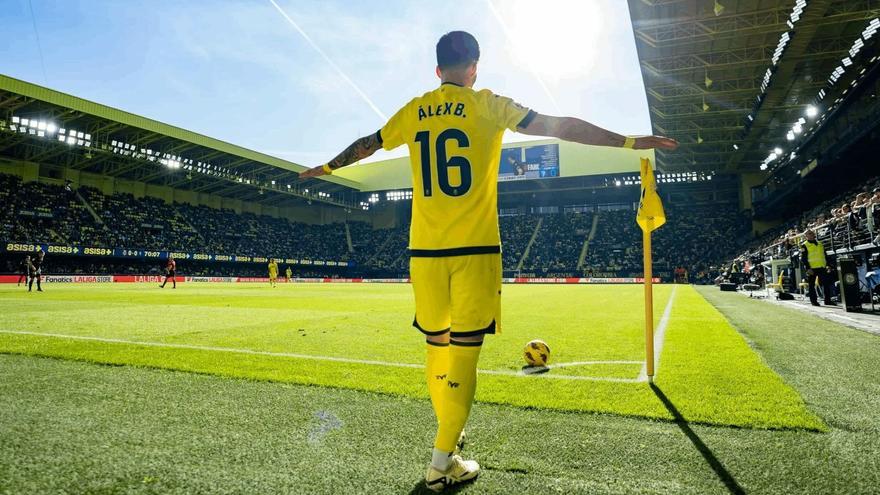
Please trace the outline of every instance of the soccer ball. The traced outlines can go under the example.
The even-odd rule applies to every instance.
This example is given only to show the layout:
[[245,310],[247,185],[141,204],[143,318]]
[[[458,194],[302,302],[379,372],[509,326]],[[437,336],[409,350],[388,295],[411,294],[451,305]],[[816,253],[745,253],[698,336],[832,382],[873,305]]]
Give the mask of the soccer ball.
[[550,354],[549,346],[543,340],[532,340],[525,346],[524,353],[524,358],[529,366],[546,366],[549,360]]

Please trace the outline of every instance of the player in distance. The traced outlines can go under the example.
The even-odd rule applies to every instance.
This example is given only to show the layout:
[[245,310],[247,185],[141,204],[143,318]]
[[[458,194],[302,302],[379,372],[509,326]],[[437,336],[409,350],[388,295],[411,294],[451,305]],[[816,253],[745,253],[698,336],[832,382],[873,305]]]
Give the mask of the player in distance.
[[540,114],[487,89],[474,90],[480,53],[478,42],[469,32],[453,31],[442,36],[436,46],[439,87],[409,101],[379,131],[358,139],[328,163],[300,173],[300,179],[319,177],[368,157],[381,148],[389,150],[405,144],[409,148],[413,185],[412,215],[409,246],[411,278],[416,307],[413,325],[426,336],[428,389],[439,426],[425,483],[434,492],[475,478],[481,470],[477,462],[463,460],[456,449],[471,408],[476,386],[477,364],[484,336],[500,331],[501,253],[497,211],[497,180],[504,129],[537,136],[548,136],[582,144],[637,149],[676,149],[676,140],[657,136],[632,137],[614,133],[575,117],[558,117]]
[[45,252],[41,250],[37,250],[36,254],[29,262],[28,268],[30,275],[28,282],[28,292],[32,291],[34,281],[36,281],[38,292],[42,292],[41,284],[43,263],[44,261]]
[[19,269],[19,277],[17,286],[20,287],[23,280],[26,287],[28,284],[31,262],[31,258],[29,254],[20,262]]
[[272,288],[276,287],[277,280],[278,274],[278,266],[274,258],[270,258],[268,265],[268,273],[270,285]]
[[164,288],[168,281],[171,280],[173,285],[172,288],[176,290],[176,262],[172,255],[169,254],[165,269],[167,273],[163,282],[160,286],[160,288]]

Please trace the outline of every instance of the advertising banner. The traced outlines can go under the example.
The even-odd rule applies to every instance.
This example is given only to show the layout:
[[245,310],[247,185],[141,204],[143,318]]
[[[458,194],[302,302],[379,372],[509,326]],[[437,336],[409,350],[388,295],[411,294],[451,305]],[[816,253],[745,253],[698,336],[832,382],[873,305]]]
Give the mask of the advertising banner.
[[[41,281],[51,283],[162,283],[165,279],[164,275],[43,275]],[[518,277],[516,278],[504,278],[503,282],[508,284],[643,284],[644,278],[534,278]],[[403,278],[375,278],[371,279],[353,278],[292,278],[288,283],[409,283],[411,279]],[[201,283],[268,283],[269,279],[265,277],[186,277],[178,275],[176,279],[178,283],[188,282]],[[20,275],[0,275],[0,283],[17,283]],[[283,283],[288,282],[284,277],[279,277],[276,282]],[[653,283],[660,283],[660,278],[653,278]]]
[[[55,254],[81,256],[91,256],[107,258],[120,258],[155,259],[160,260],[167,259],[170,253],[177,260],[211,261],[230,262],[257,263],[263,264],[268,263],[269,256],[250,256],[230,254],[217,254],[176,252],[121,248],[112,248],[88,246],[68,246],[45,244],[35,244],[8,242],[2,242],[0,246],[0,251],[12,253],[34,253],[39,250],[49,255]],[[325,260],[311,260],[292,258],[276,257],[278,264],[341,267],[353,266],[353,263],[347,261]]]
[[559,166],[559,144],[554,144],[505,148],[501,150],[501,156],[498,181],[502,181],[559,177],[560,173]]

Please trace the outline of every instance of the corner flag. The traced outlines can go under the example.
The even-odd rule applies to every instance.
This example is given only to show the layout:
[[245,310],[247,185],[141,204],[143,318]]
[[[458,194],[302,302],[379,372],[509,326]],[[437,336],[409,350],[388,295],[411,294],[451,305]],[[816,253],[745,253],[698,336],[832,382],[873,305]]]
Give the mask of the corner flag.
[[661,200],[657,192],[656,182],[650,160],[642,157],[640,174],[641,182],[641,196],[638,209],[637,218],[637,222],[643,231],[650,232],[666,223],[666,219]]
[[657,191],[656,182],[649,158],[642,158],[640,171],[641,183],[641,195],[636,220],[643,232],[643,251],[645,306],[645,344],[646,348],[645,375],[649,382],[653,382],[655,364],[654,353],[653,298],[652,286],[653,282],[651,236],[652,231],[666,223],[666,219],[661,200]]

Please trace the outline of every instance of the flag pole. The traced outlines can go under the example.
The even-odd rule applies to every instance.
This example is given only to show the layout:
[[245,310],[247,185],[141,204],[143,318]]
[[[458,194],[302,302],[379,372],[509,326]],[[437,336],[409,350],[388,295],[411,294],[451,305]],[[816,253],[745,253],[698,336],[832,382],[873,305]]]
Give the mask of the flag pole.
[[646,227],[643,231],[643,251],[644,273],[645,311],[645,334],[646,356],[646,374],[649,383],[653,383],[654,371],[654,339],[653,316],[652,277],[652,258],[651,237],[654,221],[653,217],[646,218]]
[[645,304],[645,372],[649,384],[653,382],[655,369],[653,311],[653,298],[652,285],[653,281],[651,235],[654,229],[665,224],[666,219],[661,200],[657,192],[656,183],[649,158],[641,158],[640,174],[642,185],[641,198],[636,219],[643,232],[643,252]]

